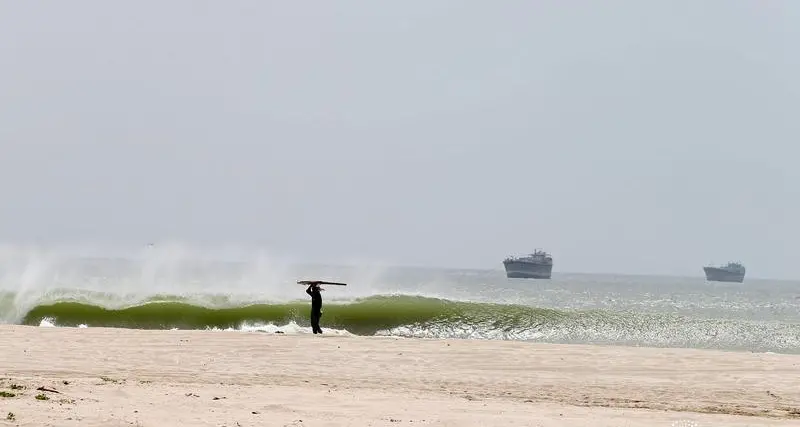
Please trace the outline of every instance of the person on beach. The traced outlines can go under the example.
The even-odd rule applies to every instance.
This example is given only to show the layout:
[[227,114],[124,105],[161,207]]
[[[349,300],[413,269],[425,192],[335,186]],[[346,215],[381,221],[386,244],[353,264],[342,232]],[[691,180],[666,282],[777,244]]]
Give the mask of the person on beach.
[[321,317],[322,299],[320,291],[321,291],[318,284],[314,283],[315,284],[310,284],[306,291],[306,293],[310,295],[312,299],[311,314],[310,320],[311,320],[312,329],[314,334],[322,334],[322,330],[319,325],[319,322]]

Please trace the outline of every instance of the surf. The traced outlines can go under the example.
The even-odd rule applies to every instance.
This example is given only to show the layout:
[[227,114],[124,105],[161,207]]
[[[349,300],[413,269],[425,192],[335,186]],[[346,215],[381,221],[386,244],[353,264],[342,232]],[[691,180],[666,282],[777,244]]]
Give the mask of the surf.
[[[327,301],[323,306],[322,329],[364,336],[395,336],[399,337],[485,339],[671,347],[716,348],[735,350],[756,350],[795,353],[800,349],[800,325],[794,324],[726,319],[707,319],[664,313],[647,313],[596,309],[584,310],[553,309],[515,304],[463,301],[401,294],[397,295],[379,295],[351,300]],[[278,302],[241,303],[229,297],[218,295],[199,297],[156,295],[126,306],[87,302],[85,294],[84,300],[52,301],[36,305],[20,316],[18,323],[35,326],[44,324],[61,327],[105,327],[150,329],[274,330],[309,327],[310,303],[305,300]]]
[[0,247],[0,323],[63,327],[109,327],[147,329],[204,329],[238,331],[258,330],[305,333],[310,323],[310,302],[296,280],[303,278],[322,278],[350,283],[345,287],[333,286],[325,292],[321,325],[325,331],[370,336],[479,339],[672,347],[712,348],[753,351],[800,352],[800,318],[797,314],[796,288],[794,283],[767,282],[720,286],[704,284],[702,279],[685,278],[585,275],[558,277],[545,281],[508,280],[501,271],[406,268],[362,265],[350,266],[303,266],[257,253],[221,254],[158,245],[137,256],[100,258],[72,252]]

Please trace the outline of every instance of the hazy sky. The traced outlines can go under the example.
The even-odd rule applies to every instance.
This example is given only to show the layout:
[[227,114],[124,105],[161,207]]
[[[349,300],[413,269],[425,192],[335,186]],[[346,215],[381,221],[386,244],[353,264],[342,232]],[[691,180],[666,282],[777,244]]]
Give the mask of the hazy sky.
[[371,259],[400,264],[502,269],[502,257],[542,247],[554,253],[557,271],[655,273],[701,275],[703,263],[742,260],[753,277],[800,278],[800,137],[800,54],[800,3],[787,1],[397,1],[280,2],[276,1],[0,1],[0,241],[51,243],[90,242],[135,246],[170,238],[207,245],[226,243],[255,245],[312,261]]

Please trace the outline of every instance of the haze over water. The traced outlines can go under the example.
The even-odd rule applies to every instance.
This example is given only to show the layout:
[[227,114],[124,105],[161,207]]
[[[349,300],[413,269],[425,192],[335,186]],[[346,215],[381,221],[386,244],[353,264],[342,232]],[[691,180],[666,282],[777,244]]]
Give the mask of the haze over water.
[[727,0],[651,2],[620,0],[608,3],[544,1],[472,2],[454,1],[302,5],[283,2],[200,2],[191,1],[111,3],[95,0],[80,0],[67,3],[3,2],[0,6],[0,177],[0,242],[45,245],[96,244],[135,247],[171,239],[201,245],[250,245],[305,262],[344,263],[351,261],[437,267],[494,268],[498,258],[540,247],[554,254],[560,271],[694,276],[702,264],[742,260],[753,277],[798,279],[795,242],[800,241],[800,172],[796,169],[800,63],[795,41],[800,39],[800,4],[791,1],[749,2]]

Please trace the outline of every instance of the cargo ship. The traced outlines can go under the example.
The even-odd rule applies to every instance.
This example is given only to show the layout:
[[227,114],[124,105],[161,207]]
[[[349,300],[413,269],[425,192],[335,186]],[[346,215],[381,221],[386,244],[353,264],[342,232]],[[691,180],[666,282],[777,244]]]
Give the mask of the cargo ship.
[[520,257],[508,257],[503,262],[507,278],[523,278],[546,279],[550,279],[553,265],[553,259],[551,255],[544,251],[537,249],[531,254]]
[[726,282],[731,282],[742,283],[744,279],[746,271],[744,265],[738,262],[730,262],[722,266],[717,267],[713,266],[707,266],[703,267],[706,278],[707,281]]

